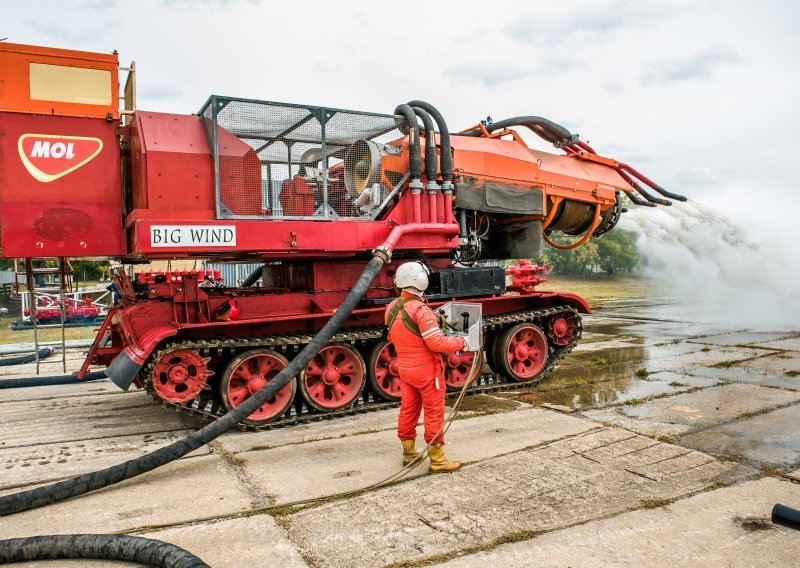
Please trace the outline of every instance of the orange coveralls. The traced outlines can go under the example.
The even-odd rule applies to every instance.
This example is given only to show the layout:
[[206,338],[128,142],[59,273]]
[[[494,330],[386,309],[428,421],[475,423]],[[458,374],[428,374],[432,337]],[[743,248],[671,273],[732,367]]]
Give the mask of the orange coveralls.
[[[398,422],[398,436],[400,440],[410,440],[416,438],[416,425],[424,408],[424,438],[427,443],[444,444],[442,435],[434,437],[444,423],[445,392],[444,367],[441,353],[449,353],[464,349],[466,343],[462,337],[447,337],[439,327],[437,319],[431,308],[413,294],[404,292],[388,306],[385,319],[388,326],[390,313],[398,302],[405,299],[405,305],[400,310],[390,328],[388,338],[395,346],[398,358],[401,393],[401,404]],[[412,329],[414,324],[419,328],[419,336]],[[404,322],[403,311],[408,319]]]

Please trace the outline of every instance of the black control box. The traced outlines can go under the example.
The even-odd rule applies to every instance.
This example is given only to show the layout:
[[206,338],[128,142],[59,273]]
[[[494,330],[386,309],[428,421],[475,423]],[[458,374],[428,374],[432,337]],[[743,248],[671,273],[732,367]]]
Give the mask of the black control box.
[[505,275],[504,268],[500,266],[485,266],[481,267],[457,268],[442,269],[432,274],[429,279],[428,294],[439,294],[455,296],[465,294],[478,295],[487,295],[500,294],[505,291]]

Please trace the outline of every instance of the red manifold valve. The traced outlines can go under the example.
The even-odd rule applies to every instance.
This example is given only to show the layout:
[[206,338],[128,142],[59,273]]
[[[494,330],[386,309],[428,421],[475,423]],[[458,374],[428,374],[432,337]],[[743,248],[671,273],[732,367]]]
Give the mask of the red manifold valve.
[[505,274],[511,276],[511,286],[524,290],[531,290],[537,285],[547,281],[547,276],[550,268],[546,265],[541,266],[533,264],[528,260],[519,260],[517,265],[506,268]]

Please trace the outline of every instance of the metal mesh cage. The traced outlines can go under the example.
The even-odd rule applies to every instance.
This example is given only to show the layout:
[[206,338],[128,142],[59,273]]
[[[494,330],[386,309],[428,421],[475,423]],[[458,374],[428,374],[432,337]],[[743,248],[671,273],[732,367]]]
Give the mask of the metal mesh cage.
[[401,117],[327,108],[212,96],[201,111],[214,160],[217,210],[218,218],[308,219],[375,218],[405,180],[407,165],[401,157],[399,143],[405,137],[398,127],[405,123]]

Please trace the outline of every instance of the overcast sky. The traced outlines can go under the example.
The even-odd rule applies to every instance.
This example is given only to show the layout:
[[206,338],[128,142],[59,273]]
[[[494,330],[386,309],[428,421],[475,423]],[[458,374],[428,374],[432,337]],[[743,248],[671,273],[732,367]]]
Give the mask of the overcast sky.
[[389,113],[399,103],[414,98],[427,100],[442,110],[452,130],[464,128],[491,114],[495,120],[523,114],[543,115],[576,131],[602,153],[632,164],[668,188],[695,197],[743,220],[752,214],[767,231],[797,220],[797,185],[794,174],[797,161],[800,88],[798,73],[800,1],[615,1],[577,2],[537,1],[379,2],[275,2],[251,0],[75,1],[0,1],[0,35],[9,41],[105,52],[119,50],[121,62],[137,61],[139,108],[184,113],[196,112],[211,93],[279,101],[298,102]]

